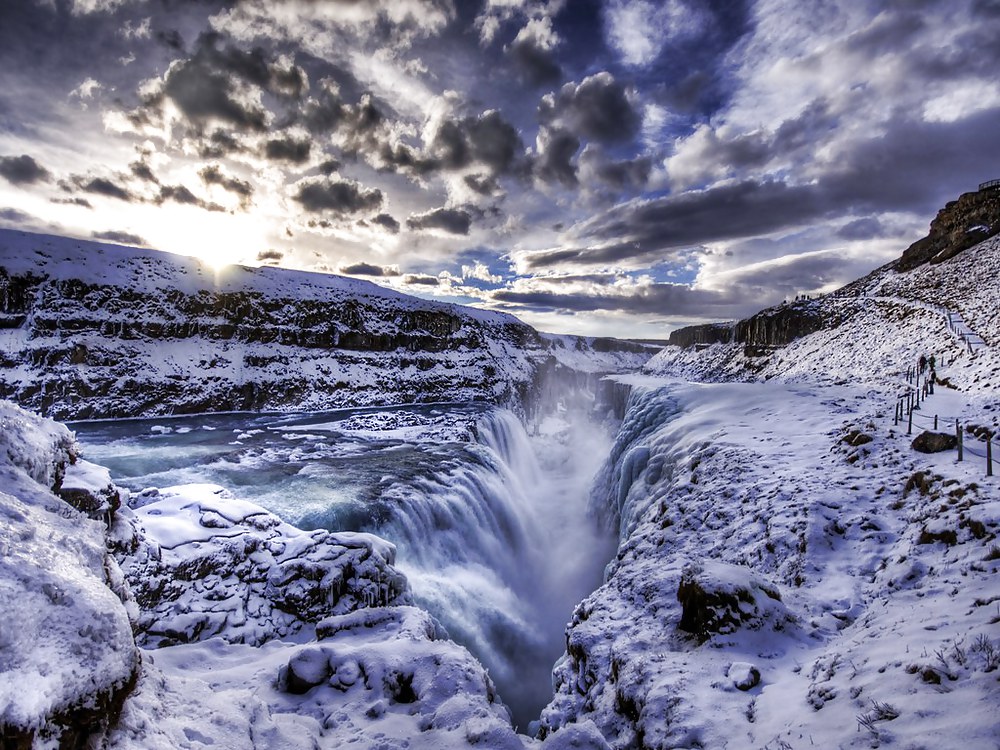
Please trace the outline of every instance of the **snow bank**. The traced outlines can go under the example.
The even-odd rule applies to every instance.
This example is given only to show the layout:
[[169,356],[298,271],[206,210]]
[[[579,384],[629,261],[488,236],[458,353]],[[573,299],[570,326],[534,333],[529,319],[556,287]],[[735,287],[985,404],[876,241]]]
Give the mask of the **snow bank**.
[[60,425],[29,414],[6,402],[0,404],[0,581],[0,734],[16,743],[62,743],[66,746],[84,742],[90,733],[105,729],[129,692],[139,669],[139,656],[124,599],[128,598],[117,566],[106,552],[103,523],[92,521],[54,495],[73,457],[71,433]]
[[1000,741],[995,712],[1000,702],[1000,641],[996,627],[996,602],[1000,600],[1000,483],[984,476],[981,463],[955,462],[955,454],[922,454],[912,450],[904,429],[893,427],[892,404],[877,388],[774,383],[661,384],[634,387],[625,421],[594,493],[609,520],[620,524],[623,539],[601,587],[577,607],[567,631],[567,653],[554,670],[555,698],[542,714],[542,734],[553,739],[580,721],[592,721],[613,748],[874,747],[879,745],[989,747]]
[[202,484],[143,491],[133,498],[134,511],[122,514],[136,538],[120,557],[122,568],[142,609],[138,624],[140,644],[160,647],[218,636],[229,642],[258,645],[270,639],[290,637],[326,615],[349,612],[360,607],[405,604],[410,601],[406,578],[394,568],[395,547],[373,535],[299,530],[254,503],[235,498],[222,487]]

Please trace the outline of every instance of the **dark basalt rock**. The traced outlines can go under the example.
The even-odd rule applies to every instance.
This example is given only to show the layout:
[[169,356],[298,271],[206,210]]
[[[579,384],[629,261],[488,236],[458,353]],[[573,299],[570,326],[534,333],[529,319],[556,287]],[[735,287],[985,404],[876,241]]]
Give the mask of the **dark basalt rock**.
[[957,438],[952,434],[929,431],[924,431],[912,441],[911,446],[914,450],[924,453],[933,453],[956,449],[957,445]]
[[727,634],[744,627],[755,629],[761,627],[770,618],[779,629],[789,618],[776,587],[764,581],[746,568],[714,562],[687,565],[683,570],[676,597],[682,606],[682,615],[678,625],[680,629],[706,639],[715,634]]
[[897,271],[908,271],[926,263],[940,263],[1000,232],[1000,190],[993,189],[966,193],[945,205],[931,223],[928,235],[910,246],[896,263]]
[[671,332],[668,339],[668,344],[685,348],[690,348],[696,346],[706,346],[718,343],[728,343],[733,340],[734,330],[734,323],[711,323],[702,325],[688,326]]

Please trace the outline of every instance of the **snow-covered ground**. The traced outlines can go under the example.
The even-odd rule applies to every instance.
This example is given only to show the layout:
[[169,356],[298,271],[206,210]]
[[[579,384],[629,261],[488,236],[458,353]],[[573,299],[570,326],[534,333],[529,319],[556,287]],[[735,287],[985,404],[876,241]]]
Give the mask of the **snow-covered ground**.
[[[594,721],[613,748],[997,747],[1000,743],[1000,479],[987,475],[985,436],[996,431],[1000,402],[996,388],[1000,244],[994,239],[937,266],[924,266],[904,275],[886,268],[841,294],[811,302],[837,324],[760,356],[737,345],[665,350],[649,363],[646,375],[615,379],[632,391],[620,433],[593,492],[594,507],[620,534],[619,552],[606,571],[606,583],[578,606],[568,632],[567,654],[555,670],[556,697],[542,715],[542,734],[583,719]],[[913,386],[904,377],[922,355],[934,355],[941,382],[914,413],[913,433],[895,419],[896,399]],[[912,448],[913,437],[932,426],[937,415],[940,432],[953,435],[957,418],[964,435],[964,461],[952,450],[927,455]],[[974,330],[983,344],[969,347],[963,331]]]

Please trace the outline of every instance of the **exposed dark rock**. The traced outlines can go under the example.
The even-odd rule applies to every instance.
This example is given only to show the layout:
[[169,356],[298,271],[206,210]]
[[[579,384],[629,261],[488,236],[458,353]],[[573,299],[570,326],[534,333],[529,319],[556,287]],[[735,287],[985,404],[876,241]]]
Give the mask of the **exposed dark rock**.
[[714,634],[730,633],[743,627],[760,628],[766,619],[773,619],[775,626],[779,628],[789,619],[777,588],[755,575],[747,568],[715,562],[688,565],[684,568],[676,596],[683,607],[678,628],[707,639]]
[[957,445],[957,438],[952,434],[929,431],[924,431],[912,441],[911,446],[914,450],[924,453],[933,453],[956,449]]
[[907,271],[929,262],[940,263],[1000,232],[1000,190],[983,190],[962,194],[958,200],[949,202],[937,215],[931,223],[929,234],[911,245],[896,263],[897,271]]
[[734,323],[711,323],[701,325],[689,326],[678,329],[670,333],[668,341],[670,345],[679,346],[683,348],[689,348],[693,346],[705,346],[717,343],[730,343],[733,339]]

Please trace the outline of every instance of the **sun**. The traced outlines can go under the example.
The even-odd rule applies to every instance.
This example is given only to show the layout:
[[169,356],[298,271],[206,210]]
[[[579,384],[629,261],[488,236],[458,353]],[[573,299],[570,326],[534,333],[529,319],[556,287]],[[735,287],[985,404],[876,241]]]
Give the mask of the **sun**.
[[158,207],[147,216],[144,233],[153,248],[165,251],[195,257],[215,271],[234,264],[253,262],[259,252],[266,249],[267,238],[271,233],[264,218],[250,213],[208,212],[200,208],[191,206]]

